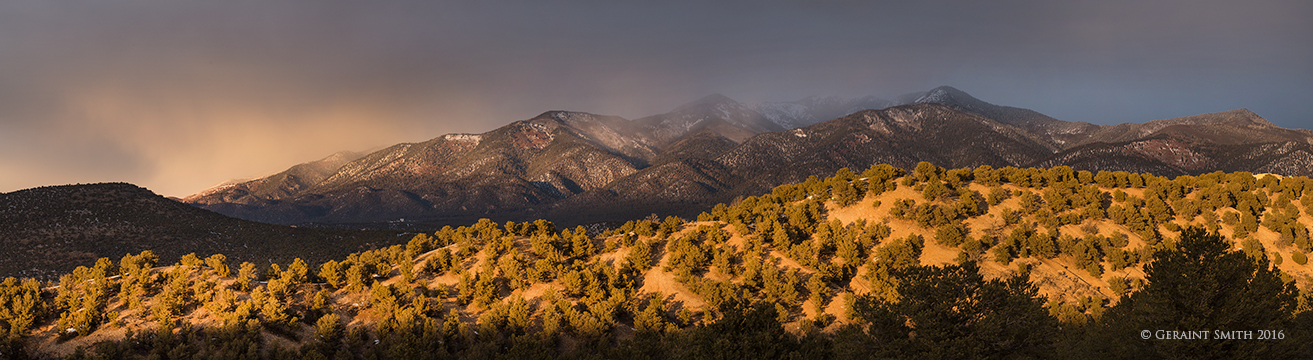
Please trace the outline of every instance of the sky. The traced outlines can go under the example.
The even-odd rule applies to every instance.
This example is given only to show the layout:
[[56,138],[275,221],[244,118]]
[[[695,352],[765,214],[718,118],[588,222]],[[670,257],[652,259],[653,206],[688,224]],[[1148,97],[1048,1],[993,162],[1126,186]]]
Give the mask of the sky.
[[743,102],[788,101],[815,95],[892,97],[948,84],[991,103],[1032,109],[1063,120],[1108,124],[1145,121],[1246,108],[1281,126],[1313,129],[1313,1],[1118,0],[1082,1],[392,1],[15,1],[0,2],[0,193],[44,185],[117,181],[134,183],[166,196],[185,196],[230,179],[260,177],[343,150],[361,151],[453,133],[479,133],[550,110],[571,110],[635,118],[662,113],[714,92]]

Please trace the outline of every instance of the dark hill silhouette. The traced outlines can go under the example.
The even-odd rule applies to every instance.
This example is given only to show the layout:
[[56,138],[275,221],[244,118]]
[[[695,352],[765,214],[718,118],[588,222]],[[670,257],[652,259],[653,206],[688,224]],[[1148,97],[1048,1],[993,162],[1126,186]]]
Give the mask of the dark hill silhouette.
[[246,261],[264,265],[272,261],[285,263],[297,256],[314,263],[369,248],[374,244],[393,241],[397,232],[299,228],[236,219],[159,196],[146,189],[125,183],[103,183],[97,184],[41,187],[0,194],[0,276],[43,277],[71,271],[76,266],[94,263],[97,258],[108,257],[116,261],[128,253],[152,250],[165,261],[173,261],[188,253],[206,254],[223,253],[234,264]]

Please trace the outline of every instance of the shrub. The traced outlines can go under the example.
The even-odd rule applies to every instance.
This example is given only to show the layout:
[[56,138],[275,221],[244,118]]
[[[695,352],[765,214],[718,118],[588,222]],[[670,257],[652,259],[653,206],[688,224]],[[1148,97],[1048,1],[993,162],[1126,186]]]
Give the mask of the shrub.
[[340,263],[334,260],[327,261],[320,266],[320,270],[318,276],[331,286],[335,288],[340,288],[343,284],[343,275]]
[[289,265],[288,269],[281,274],[282,279],[286,280],[291,285],[295,285],[303,283],[307,281],[308,268],[307,264],[299,258],[295,258],[293,263]]
[[1131,290],[1131,286],[1130,282],[1127,278],[1118,276],[1114,276],[1109,279],[1108,282],[1110,288],[1118,297],[1123,296]]
[[344,330],[340,316],[334,313],[330,313],[319,318],[316,324],[316,334],[318,339],[324,343],[335,344],[343,338]]
[[251,288],[250,283],[258,276],[256,266],[249,262],[243,262],[240,266],[236,281],[239,286],[239,290],[244,291],[249,291]]
[[229,267],[225,264],[226,256],[219,254],[214,254],[205,260],[206,265],[214,269],[219,277],[229,277],[231,274]]
[[966,241],[967,234],[967,230],[964,224],[960,223],[942,225],[936,230],[935,237],[936,242],[942,245],[952,247],[956,247]]

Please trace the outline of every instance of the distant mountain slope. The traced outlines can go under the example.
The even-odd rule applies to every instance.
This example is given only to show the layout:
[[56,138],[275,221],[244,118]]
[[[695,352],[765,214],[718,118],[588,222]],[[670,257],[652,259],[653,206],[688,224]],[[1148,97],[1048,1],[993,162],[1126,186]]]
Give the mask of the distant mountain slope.
[[1028,138],[1024,132],[983,117],[963,112],[939,104],[914,104],[878,110],[866,110],[838,119],[794,130],[760,135],[729,152],[721,155],[717,160],[751,183],[749,192],[758,192],[781,184],[801,181],[812,175],[830,173],[844,167],[863,169],[874,164],[890,164],[904,168],[914,167],[917,162],[925,161],[962,166],[990,165],[997,167],[1023,165],[1049,155],[1046,148]]
[[1081,122],[1069,122],[1056,119],[1031,110],[991,104],[952,87],[942,86],[928,92],[907,94],[899,98],[899,103],[935,103],[947,105],[956,109],[977,114],[1027,131],[1056,150],[1065,150],[1096,142],[1114,143],[1149,138],[1159,134],[1169,134],[1176,138],[1188,139],[1192,143],[1209,143],[1226,145],[1267,143],[1292,141],[1296,142],[1313,143],[1313,131],[1302,129],[1286,129],[1278,127],[1247,109],[1241,109],[1139,123],[1126,123],[1114,125],[1098,125]]
[[[408,220],[421,222],[466,221],[485,215],[522,219],[545,216],[559,221],[576,222],[645,215],[655,212],[683,214],[740,195],[759,193],[780,184],[800,181],[813,174],[831,173],[842,167],[863,168],[880,162],[909,167],[926,160],[957,166],[976,165],[1015,166],[1037,161],[1051,152],[1017,128],[938,104],[916,104],[881,110],[869,110],[796,130],[758,133],[751,129],[763,129],[763,117],[721,96],[711,96],[681,107],[672,113],[632,121],[581,113],[551,112],[480,135],[451,135],[416,144],[399,144],[350,162],[318,184],[290,196],[242,204],[209,202],[189,196],[189,202],[233,216],[277,223],[352,223]],[[217,199],[220,190],[199,198]]]
[[883,109],[897,104],[891,101],[871,96],[856,98],[847,98],[835,96],[811,96],[798,101],[780,102],[768,102],[752,105],[751,108],[785,129],[792,129],[811,125],[845,116],[863,110]]
[[670,113],[634,120],[576,112],[550,111],[528,120],[518,121],[486,133],[447,135],[420,143],[397,144],[347,163],[315,184],[261,197],[246,196],[245,188],[277,180],[268,178],[206,191],[183,200],[189,203],[241,218],[274,223],[353,223],[482,216],[527,210],[544,211],[552,209],[561,200],[601,188],[659,162],[666,162],[683,158],[711,158],[758,133],[782,129],[754,111],[724,96],[713,95],[679,107]]
[[266,265],[269,261],[284,262],[298,256],[308,261],[321,261],[395,240],[394,232],[295,228],[235,219],[168,199],[131,184],[107,183],[100,184],[41,187],[0,194],[0,276],[20,276],[39,277],[71,271],[76,266],[94,263],[97,258],[108,257],[116,261],[128,253],[152,250],[166,261],[174,261],[184,254],[195,252],[199,254],[223,253],[234,264],[246,261]]
[[1053,150],[1069,147],[1085,139],[1085,134],[1100,129],[1098,125],[1081,122],[1069,122],[1056,119],[1032,110],[992,104],[978,99],[960,90],[947,86],[941,86],[924,93],[914,93],[905,95],[899,98],[899,103],[934,103],[946,105],[962,111],[974,113],[993,120],[1022,129]]
[[1112,143],[1097,142],[1063,151],[1033,165],[1039,167],[1067,165],[1077,170],[1102,171],[1113,171],[1120,170],[1150,173],[1167,176],[1192,175],[1216,171],[1264,173],[1304,176],[1313,175],[1313,144],[1292,141],[1265,143],[1234,144],[1198,143],[1196,139],[1169,133],[1160,133],[1148,138]]
[[1228,145],[1282,142],[1292,141],[1296,142],[1313,143],[1313,131],[1298,129],[1286,129],[1278,127],[1246,108],[1222,112],[1151,121],[1141,124],[1126,123],[1101,127],[1092,133],[1081,143],[1102,142],[1122,142],[1151,137],[1160,134],[1164,134],[1197,142],[1203,142]]
[[1031,140],[1020,130],[976,115],[963,112],[938,104],[916,104],[877,110],[866,110],[838,119],[793,130],[760,134],[728,150],[709,151],[702,154],[719,153],[713,157],[685,157],[644,169],[618,180],[604,188],[582,194],[560,204],[556,210],[545,214],[557,220],[599,209],[591,218],[602,219],[641,216],[653,212],[691,216],[716,203],[730,201],[733,197],[760,194],[782,184],[800,182],[813,175],[831,173],[841,168],[864,169],[874,164],[890,164],[909,169],[921,161],[939,161],[956,166],[990,165],[995,167],[1018,166],[1042,159],[1050,154],[1044,146]]
[[213,203],[258,204],[263,200],[278,199],[292,196],[320,182],[337,171],[341,166],[365,155],[361,153],[342,151],[320,160],[296,165],[280,173],[251,181],[229,182],[183,199],[184,202]]
[[[552,111],[481,134],[450,134],[420,143],[398,144],[339,165],[331,174],[293,169],[273,177],[212,189],[184,199],[188,203],[240,218],[283,224],[353,224],[357,226],[400,221],[434,224],[467,222],[482,217],[527,220],[544,217],[567,223],[641,217],[651,213],[693,215],[706,206],[844,168],[864,168],[883,162],[907,169],[924,160],[950,167],[1071,166],[1079,170],[1124,170],[1169,175],[1206,173],[1218,170],[1310,175],[1313,168],[1312,131],[1283,129],[1244,109],[1136,124],[1102,125],[1062,121],[1030,110],[991,104],[947,85],[922,93],[907,94],[892,102],[874,98],[813,97],[794,102],[747,106],[719,94],[704,97],[666,113],[635,120],[577,112]],[[842,116],[788,130],[784,128],[815,121],[828,113]],[[892,103],[904,104],[872,111],[860,108]],[[325,158],[315,169],[327,169],[337,164]]]
[[761,114],[729,98],[719,94],[714,94],[681,106],[669,113],[641,118],[634,121],[641,131],[655,138],[657,146],[663,146],[698,130],[707,129],[738,142],[742,141],[756,133],[785,130],[781,126],[771,121]]
[[1067,165],[1079,170],[1120,170],[1146,172],[1170,176],[1220,171],[1243,171],[1303,176],[1313,175],[1313,130],[1279,128],[1245,108],[1230,111],[1154,121],[1141,124],[1122,124],[1102,127],[1086,135],[1081,145],[1066,149],[1034,165],[1047,166]]

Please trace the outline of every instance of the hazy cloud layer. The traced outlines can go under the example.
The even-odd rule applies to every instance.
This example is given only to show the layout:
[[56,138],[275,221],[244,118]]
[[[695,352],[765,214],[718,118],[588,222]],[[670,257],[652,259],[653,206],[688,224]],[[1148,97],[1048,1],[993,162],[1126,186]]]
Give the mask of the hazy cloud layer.
[[419,2],[380,4],[375,2],[265,1],[196,2],[138,1],[73,2],[21,1],[0,4],[0,192],[51,184],[126,180],[167,195],[183,196],[230,178],[261,176],[341,150],[361,150],[406,141],[420,141],[451,132],[481,132],[555,108],[636,117],[660,113],[715,91],[742,101],[792,100],[818,94],[893,96],[950,84],[990,102],[1034,109],[1061,119],[1099,123],[1136,122],[1246,107],[1282,126],[1313,128],[1313,5],[1306,1],[1036,1],[818,2],[756,1],[627,3],[607,1]]

